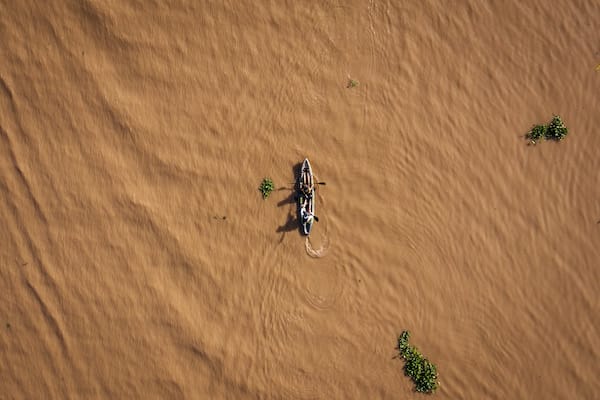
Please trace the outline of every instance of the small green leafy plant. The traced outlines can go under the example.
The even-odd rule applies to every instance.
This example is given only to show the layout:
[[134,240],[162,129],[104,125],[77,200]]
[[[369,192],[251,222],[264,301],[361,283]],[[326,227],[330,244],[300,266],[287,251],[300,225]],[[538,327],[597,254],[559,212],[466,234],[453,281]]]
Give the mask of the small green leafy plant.
[[432,393],[439,387],[437,367],[433,364],[420,353],[417,348],[409,345],[410,331],[403,331],[398,338],[398,343],[397,348],[401,356],[405,361],[404,369],[405,375],[411,377],[416,387],[416,392],[428,393]]
[[565,138],[568,133],[568,129],[565,125],[560,116],[556,115],[553,118],[548,127],[546,138],[556,140],[561,140]]
[[547,133],[548,127],[545,125],[535,125],[532,129],[527,135],[528,139],[533,140],[531,141],[539,140],[545,137]]
[[354,79],[349,79],[348,81],[347,88],[353,88],[358,86],[360,82]]
[[271,193],[274,189],[274,184],[271,178],[264,178],[259,188],[262,194],[263,198],[264,199],[268,198]]
[[548,140],[554,140],[558,141],[562,140],[566,137],[568,133],[568,129],[565,125],[560,116],[555,115],[551,121],[548,125],[536,125],[526,134],[526,138],[530,140],[530,143],[535,144],[537,140],[541,140],[542,138]]

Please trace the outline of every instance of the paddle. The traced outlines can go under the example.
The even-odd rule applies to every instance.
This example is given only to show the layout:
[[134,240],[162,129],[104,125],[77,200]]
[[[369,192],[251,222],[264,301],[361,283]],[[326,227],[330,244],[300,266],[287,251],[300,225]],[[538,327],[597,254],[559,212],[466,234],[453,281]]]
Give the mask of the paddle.
[[[317,182],[318,185],[326,185],[326,182]],[[294,183],[290,183],[290,185],[295,185],[296,183],[295,181]]]

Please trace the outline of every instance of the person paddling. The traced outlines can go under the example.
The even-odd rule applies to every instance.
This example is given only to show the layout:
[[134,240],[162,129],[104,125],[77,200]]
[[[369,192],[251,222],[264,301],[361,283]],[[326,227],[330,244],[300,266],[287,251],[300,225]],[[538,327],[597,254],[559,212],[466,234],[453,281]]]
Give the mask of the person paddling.
[[313,194],[314,186],[313,184],[303,183],[301,189],[302,194],[303,194],[307,197],[305,198],[311,199]]
[[300,212],[303,224],[307,224],[313,221],[311,220],[313,219],[318,222],[318,217],[317,217],[310,211],[306,209],[306,208],[308,201],[305,201],[302,206]]

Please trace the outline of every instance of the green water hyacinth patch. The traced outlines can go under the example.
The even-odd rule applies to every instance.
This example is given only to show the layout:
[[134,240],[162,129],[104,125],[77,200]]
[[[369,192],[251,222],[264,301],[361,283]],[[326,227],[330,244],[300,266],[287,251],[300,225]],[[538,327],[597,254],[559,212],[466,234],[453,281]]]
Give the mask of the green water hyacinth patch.
[[271,193],[274,189],[274,184],[271,178],[264,178],[259,188],[260,192],[262,193],[263,199],[267,199]]
[[399,351],[400,355],[405,361],[404,371],[406,376],[410,376],[415,384],[415,388],[417,392],[428,393],[433,393],[439,386],[437,369],[436,366],[423,356],[416,347],[411,346],[409,342],[410,336],[410,331],[403,331],[398,338],[397,350]]
[[528,139],[535,141],[535,140],[539,140],[545,137],[547,133],[547,129],[548,129],[546,125],[535,125],[532,129],[528,134]]
[[546,137],[547,139],[560,140],[564,139],[568,133],[568,129],[565,125],[560,116],[555,115],[552,120],[548,126]]
[[555,115],[551,121],[548,125],[536,125],[526,134],[526,138],[533,144],[540,139],[561,141],[566,137],[568,133],[568,129],[565,125],[560,116]]

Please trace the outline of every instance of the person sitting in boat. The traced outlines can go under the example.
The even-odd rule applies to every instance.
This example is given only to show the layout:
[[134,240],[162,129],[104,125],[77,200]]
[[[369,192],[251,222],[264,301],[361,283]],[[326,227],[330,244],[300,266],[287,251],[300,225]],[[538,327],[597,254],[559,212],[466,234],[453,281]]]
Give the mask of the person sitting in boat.
[[305,224],[312,222],[312,221],[314,218],[314,214],[306,209],[306,202],[305,202],[301,209],[301,213],[302,223]]
[[308,199],[312,198],[314,186],[313,184],[303,183],[301,189],[302,194],[308,198]]

